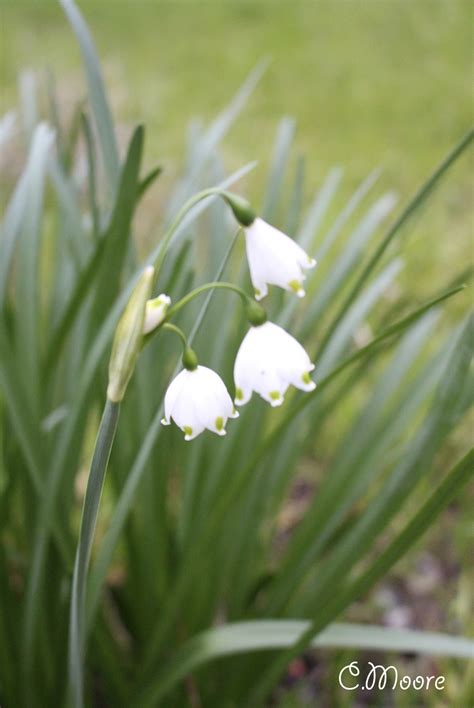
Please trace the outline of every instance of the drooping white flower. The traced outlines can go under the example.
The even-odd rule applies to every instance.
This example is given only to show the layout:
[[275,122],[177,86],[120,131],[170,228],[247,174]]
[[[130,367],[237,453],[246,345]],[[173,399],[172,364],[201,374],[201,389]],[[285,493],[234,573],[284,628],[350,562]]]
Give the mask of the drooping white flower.
[[304,391],[312,391],[316,385],[311,379],[309,373],[315,368],[303,347],[292,336],[279,326],[268,321],[261,325],[251,327],[242,342],[238,351],[234,367],[234,377],[236,389],[235,404],[240,405],[247,403],[254,391],[273,406],[280,406],[283,402],[284,396],[290,384]]
[[224,383],[217,373],[206,367],[198,365],[194,370],[183,369],[174,379],[168,388],[165,396],[163,425],[169,425],[172,418],[185,434],[185,440],[192,440],[205,429],[209,430],[221,436],[226,434],[225,428],[228,418],[237,418],[238,414],[234,407],[230,396]]
[[260,218],[256,218],[250,225],[244,228],[246,240],[246,249],[252,283],[254,288],[256,300],[260,300],[268,294],[267,284],[276,285],[286,290],[294,292],[298,297],[304,297],[305,291],[302,284],[306,277],[304,271],[315,266],[317,261],[312,258],[292,239]]
[[171,301],[170,297],[163,293],[157,297],[148,301],[146,305],[144,325],[143,330],[143,334],[147,334],[156,328],[164,319]]

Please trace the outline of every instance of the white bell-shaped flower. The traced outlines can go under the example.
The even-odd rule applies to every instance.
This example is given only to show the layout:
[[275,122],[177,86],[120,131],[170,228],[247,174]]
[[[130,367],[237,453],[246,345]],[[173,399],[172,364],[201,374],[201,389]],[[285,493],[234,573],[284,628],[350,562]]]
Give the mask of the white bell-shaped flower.
[[158,325],[162,323],[165,317],[171,301],[170,297],[163,293],[151,300],[148,300],[146,304],[145,315],[143,330],[144,335],[154,330]]
[[200,365],[192,370],[184,369],[173,379],[166,392],[164,404],[164,417],[161,421],[163,425],[169,425],[172,418],[185,434],[185,440],[190,441],[206,429],[222,436],[226,434],[225,428],[228,418],[237,418],[238,414],[224,383],[218,374],[209,368]]
[[234,377],[236,389],[235,404],[240,405],[247,403],[254,391],[274,407],[283,404],[284,395],[290,384],[304,391],[312,391],[316,385],[311,379],[309,373],[315,368],[306,352],[296,339],[279,326],[268,321],[261,325],[251,327],[242,342],[238,351],[234,367]]
[[305,291],[302,284],[306,277],[304,271],[315,266],[317,261],[312,258],[292,239],[260,218],[256,218],[250,225],[244,228],[246,240],[246,249],[251,278],[254,289],[256,299],[260,300],[268,294],[267,284],[276,285],[286,290],[294,292],[298,297],[304,297]]

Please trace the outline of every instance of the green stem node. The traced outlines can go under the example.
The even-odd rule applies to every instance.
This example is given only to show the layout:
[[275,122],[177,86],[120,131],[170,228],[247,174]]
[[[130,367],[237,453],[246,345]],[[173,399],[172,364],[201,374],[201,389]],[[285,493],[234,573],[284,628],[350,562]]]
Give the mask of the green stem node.
[[256,214],[251,207],[249,202],[245,199],[237,195],[230,192],[222,192],[221,195],[232,211],[236,219],[241,226],[246,227],[250,226],[256,218]]
[[193,349],[192,350],[189,346],[184,350],[182,359],[183,365],[187,370],[191,371],[195,370],[198,366],[198,361],[197,356]]
[[247,305],[246,314],[249,321],[252,326],[257,327],[263,325],[267,320],[267,314],[264,308],[255,301],[254,300],[250,300]]
[[183,331],[178,327],[171,323],[163,323],[163,328],[176,334],[181,340],[183,347],[183,351],[182,362],[184,367],[188,370],[192,371],[196,369],[198,365],[198,359],[196,354],[193,349],[189,346],[187,338]]

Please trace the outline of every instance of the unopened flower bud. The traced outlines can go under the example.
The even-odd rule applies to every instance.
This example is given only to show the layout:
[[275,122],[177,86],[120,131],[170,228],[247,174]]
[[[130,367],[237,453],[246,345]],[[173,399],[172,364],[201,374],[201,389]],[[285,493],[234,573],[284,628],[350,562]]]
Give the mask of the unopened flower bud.
[[135,368],[136,360],[140,351],[143,338],[146,304],[150,297],[153,282],[154,270],[153,266],[146,266],[132,293],[128,303],[117,326],[113,343],[109,366],[109,382],[107,392],[107,396],[111,402],[120,402],[123,398],[126,388]]
[[147,334],[154,330],[157,326],[161,324],[165,318],[169,306],[171,302],[170,297],[163,293],[146,303],[145,317],[144,321],[143,334]]

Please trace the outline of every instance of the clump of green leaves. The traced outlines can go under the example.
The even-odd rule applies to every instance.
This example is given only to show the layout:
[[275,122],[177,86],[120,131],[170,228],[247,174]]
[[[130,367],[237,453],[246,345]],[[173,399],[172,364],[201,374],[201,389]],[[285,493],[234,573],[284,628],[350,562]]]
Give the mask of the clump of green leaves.
[[[279,128],[261,216],[287,230],[321,263],[307,283],[308,296],[296,312],[294,300],[275,292],[270,303],[271,319],[290,328],[315,356],[317,389],[306,397],[296,394],[276,413],[256,400],[224,440],[205,435],[188,446],[176,431],[160,427],[163,394],[180,359],[175,341],[160,333],[143,351],[127,390],[110,463],[80,630],[87,648],[84,696],[87,705],[185,705],[189,691],[198,693],[204,705],[262,705],[291,659],[309,646],[372,646],[468,657],[472,646],[462,638],[334,624],[348,606],[370,589],[415,542],[465,484],[474,464],[470,451],[438,480],[432,463],[470,407],[473,388],[467,385],[473,320],[451,322],[444,315],[445,301],[460,292],[459,283],[446,283],[420,303],[386,297],[403,264],[400,233],[469,144],[473,134],[464,137],[389,226],[380,232],[395,202],[390,194],[366,204],[379,174],[371,174],[335,216],[333,207],[342,172],[332,170],[306,212],[301,209],[304,181],[301,160],[293,177],[289,173],[293,124],[284,119]],[[25,119],[25,166],[6,205],[0,240],[0,531],[1,535],[0,700],[4,705],[67,705],[67,654],[72,577],[84,476],[105,394],[113,333],[143,268],[133,220],[143,194],[154,188],[161,168],[143,172],[144,128],[136,128],[122,157],[89,31],[72,0],[62,2],[80,44],[88,85],[88,99],[66,127],[52,89],[45,123],[41,121],[37,91],[22,109]],[[145,262],[158,265],[158,289],[176,299],[193,287],[229,275],[245,286],[247,277],[225,209],[212,197],[195,205],[174,235],[165,261],[162,235],[186,200],[203,187],[235,188],[254,164],[225,175],[217,149],[257,81],[259,69],[209,127],[195,130],[184,173],[167,198]],[[179,323],[205,363],[221,372],[231,389],[231,368],[243,331],[234,300],[217,291],[179,313]],[[278,520],[303,459],[318,468],[321,448],[326,459],[301,520],[283,545]],[[431,481],[433,492],[412,511],[422,479]],[[234,654],[281,649],[247,660]],[[225,673],[208,662],[226,656]],[[77,162],[86,160],[85,179],[78,178]]]

